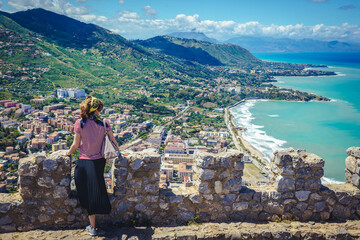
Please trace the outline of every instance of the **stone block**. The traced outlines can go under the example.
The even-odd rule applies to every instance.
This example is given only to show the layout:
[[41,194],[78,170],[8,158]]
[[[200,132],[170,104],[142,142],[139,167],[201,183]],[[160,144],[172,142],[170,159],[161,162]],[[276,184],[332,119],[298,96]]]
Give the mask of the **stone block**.
[[170,201],[171,204],[176,203],[181,203],[183,200],[183,196],[179,195],[175,195],[177,196],[171,196],[169,197]]
[[197,152],[195,157],[195,162],[197,166],[203,168],[207,168],[211,165],[213,165],[215,160],[214,156],[210,155],[208,154],[210,153],[198,152]]
[[305,190],[313,191],[317,191],[320,190],[321,186],[321,180],[319,179],[309,179],[305,181],[305,185],[304,186]]
[[195,185],[200,193],[208,194],[212,192],[210,190],[207,182],[203,182],[197,181],[196,180]]
[[321,201],[323,199],[322,196],[317,193],[313,193],[310,195],[310,199],[316,201]]
[[316,169],[314,170],[313,168],[313,172],[312,177],[315,178],[319,179],[324,176],[324,172],[323,168],[318,168],[320,169]]
[[300,210],[302,212],[303,212],[307,209],[308,205],[306,202],[299,202],[296,204],[296,208]]
[[130,196],[126,199],[128,199],[128,201],[133,202],[139,202],[143,201],[143,197],[141,196]]
[[193,219],[195,215],[194,214],[192,211],[187,211],[182,209],[178,209],[177,211],[181,217],[182,220],[185,221],[189,221]]
[[269,195],[268,199],[278,200],[281,199],[282,195],[282,193],[280,192],[275,191],[271,191],[269,192],[268,193],[268,197]]
[[225,170],[226,171],[221,172],[219,176],[218,176],[220,180],[228,177],[231,175],[229,171]]
[[41,214],[38,216],[38,221],[39,219],[40,223],[42,223],[50,221],[51,218],[49,218],[51,217],[45,214]]
[[169,204],[167,203],[160,203],[159,205],[161,209],[166,210],[170,209],[169,208]]
[[346,152],[349,156],[354,156],[352,157],[360,158],[360,147],[351,147],[347,149]]
[[56,186],[53,193],[54,198],[64,198],[68,197],[68,192],[66,188],[62,186]]
[[143,164],[143,160],[139,158],[135,158],[131,165],[132,169],[134,170],[138,170]]
[[12,219],[8,216],[3,216],[5,217],[0,218],[0,226],[7,225],[11,223],[12,223]]
[[241,190],[242,184],[242,179],[240,178],[234,178],[236,179],[231,179],[226,182],[224,186],[224,190],[225,189],[231,192],[237,192]]
[[234,203],[235,200],[237,196],[236,194],[231,193],[229,194],[225,194],[223,199],[222,201],[225,205],[229,205],[233,203]]
[[70,184],[71,180],[68,178],[64,178],[60,181],[60,185],[62,186],[66,186],[66,187],[70,186]]
[[127,169],[123,167],[118,168],[114,169],[113,173],[115,177],[118,176],[125,176],[127,173]]
[[37,153],[35,156],[35,161],[37,165],[40,165],[45,159],[46,161],[46,155],[41,153]]
[[158,201],[159,197],[160,196],[148,196],[147,198],[149,203],[154,203]]
[[309,196],[309,194],[312,192],[308,191],[299,191],[295,192],[295,194],[296,198],[300,201],[304,201],[308,200]]
[[284,176],[290,176],[292,177],[295,173],[292,165],[284,165],[286,166],[282,166],[280,169],[280,174]]
[[295,190],[295,179],[287,177],[279,176],[278,176],[275,181],[275,186],[276,190],[280,192],[293,191]]
[[228,156],[219,156],[218,165],[222,167],[229,167],[231,166],[231,162]]
[[201,203],[202,197],[200,195],[196,194],[191,194],[189,197],[190,201],[193,203]]
[[235,164],[235,170],[238,171],[242,171],[244,168],[244,162],[242,161],[236,161]]
[[69,207],[75,208],[77,206],[78,200],[76,199],[68,199],[65,201],[65,205],[67,206],[71,206]]
[[360,176],[358,174],[354,174],[352,177],[352,184],[357,187],[360,187]]
[[55,184],[53,178],[51,177],[41,177],[37,180],[39,181],[37,182],[39,186],[49,188],[53,188]]
[[123,167],[127,167],[128,165],[128,159],[126,157],[122,156],[120,157],[115,159],[114,161],[114,165],[116,168]]
[[283,205],[276,201],[271,201],[267,202],[264,206],[264,211],[265,211],[271,214],[275,214],[282,215],[284,213],[284,209]]
[[263,209],[263,208],[262,204],[256,202],[251,204],[249,209],[251,209],[251,211],[258,212],[262,211]]
[[19,176],[24,176],[35,177],[38,173],[38,165],[35,164],[31,162],[27,161],[25,161],[25,158],[22,162],[21,160],[18,168]]
[[56,160],[50,159],[46,159],[48,160],[43,161],[43,170],[47,171],[51,171],[56,170],[58,166]]
[[323,212],[321,211],[325,210],[326,206],[326,202],[324,201],[319,201],[321,202],[316,202],[314,205],[314,212]]
[[144,212],[149,208],[145,205],[146,204],[140,203],[136,205],[135,204],[135,208],[137,211]]
[[144,190],[145,192],[154,194],[159,192],[159,185],[155,184],[148,184],[150,185],[146,185],[144,188]]
[[281,166],[286,165],[290,163],[292,163],[292,157],[289,153],[293,151],[293,149],[289,148],[284,150],[277,152],[279,151],[274,152],[274,161],[276,165]]
[[117,207],[117,211],[122,212],[124,212],[128,210],[128,209],[131,205],[131,203],[125,202],[120,202]]
[[237,202],[233,204],[233,210],[236,211],[242,211],[248,209],[249,205],[249,202]]
[[311,168],[307,167],[303,168],[301,168],[297,170],[296,175],[297,178],[302,178],[306,179],[312,176],[312,173]]
[[357,162],[355,158],[356,157],[350,156],[348,156],[345,160],[345,164],[347,169],[352,173],[355,173],[358,166],[357,167]]
[[215,173],[215,171],[214,170],[199,168],[198,174],[198,178],[202,180],[209,180],[213,178]]
[[11,206],[11,203],[9,202],[5,202],[7,203],[0,203],[0,213],[6,213],[10,210]]
[[313,168],[323,168],[324,166],[324,160],[320,157],[316,155],[317,154],[303,152],[304,153],[300,154],[300,157],[308,167]]
[[215,192],[218,194],[222,193],[222,185],[221,181],[215,181]]

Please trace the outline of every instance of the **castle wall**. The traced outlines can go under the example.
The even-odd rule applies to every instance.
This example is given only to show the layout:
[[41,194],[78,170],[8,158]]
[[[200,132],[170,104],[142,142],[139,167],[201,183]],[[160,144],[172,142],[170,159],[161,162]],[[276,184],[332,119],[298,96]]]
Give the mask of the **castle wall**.
[[[277,221],[282,219],[295,220],[331,221],[335,220],[360,219],[360,192],[357,180],[359,164],[360,148],[349,148],[346,163],[346,174],[348,183],[325,186],[321,184],[324,162],[320,157],[302,150],[288,149],[274,153],[274,158],[271,163],[271,174],[269,174],[273,184],[249,188],[241,185],[244,166],[242,159],[243,154],[236,151],[217,154],[196,152],[193,168],[194,176],[194,186],[185,189],[159,189],[160,154],[145,152],[135,153],[125,157],[123,156],[113,162],[112,173],[114,186],[113,194],[109,194],[112,207],[111,215],[99,216],[100,221],[117,223],[162,225],[185,224],[190,221],[213,222],[236,221]],[[87,222],[86,210],[81,208],[77,199],[72,197],[70,189],[70,160],[57,152],[50,155],[35,155],[20,160],[19,169],[19,195],[1,194],[0,207],[0,232],[23,231],[40,227],[54,228],[62,226],[84,226]]]

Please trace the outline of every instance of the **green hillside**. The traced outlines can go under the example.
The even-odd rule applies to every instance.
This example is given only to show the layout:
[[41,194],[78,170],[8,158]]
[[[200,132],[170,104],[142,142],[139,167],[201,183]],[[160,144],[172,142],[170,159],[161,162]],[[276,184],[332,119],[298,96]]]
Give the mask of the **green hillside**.
[[142,45],[162,52],[170,55],[192,61],[196,61],[202,64],[213,65],[223,65],[243,67],[251,67],[251,65],[262,63],[262,61],[253,56],[249,51],[239,46],[231,44],[219,44],[202,41],[200,41],[193,39],[178,38],[166,36],[160,36],[141,41],[135,41]]

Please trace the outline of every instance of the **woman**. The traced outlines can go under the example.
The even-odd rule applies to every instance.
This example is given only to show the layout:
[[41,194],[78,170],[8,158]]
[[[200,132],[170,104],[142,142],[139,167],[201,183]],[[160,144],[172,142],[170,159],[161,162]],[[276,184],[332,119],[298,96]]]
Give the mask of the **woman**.
[[[106,161],[102,156],[101,149],[105,133],[105,130],[103,122],[99,116],[103,106],[102,101],[94,97],[88,96],[85,101],[80,104],[81,118],[76,121],[74,127],[74,139],[72,145],[66,155],[70,156],[73,153],[80,147],[79,158],[75,171],[75,182],[78,194],[80,205],[87,210],[89,217],[90,225],[85,228],[92,236],[97,235],[95,220],[95,214],[109,214],[111,210],[110,202],[106,190],[104,178],[104,169]],[[111,127],[107,119],[106,121],[106,129],[113,143],[118,147],[118,145],[113,135]]]

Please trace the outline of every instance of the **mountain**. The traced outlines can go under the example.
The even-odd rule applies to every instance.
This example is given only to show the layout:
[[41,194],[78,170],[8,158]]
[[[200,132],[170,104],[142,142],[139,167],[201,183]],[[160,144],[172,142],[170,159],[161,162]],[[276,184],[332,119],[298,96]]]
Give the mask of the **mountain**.
[[[11,85],[4,77],[1,85],[4,89],[8,87],[19,92],[30,92],[35,89],[48,90],[53,90],[57,87],[71,87],[78,86],[93,89],[95,85],[99,89],[124,83],[139,84],[155,83],[164,78],[172,78],[191,85],[194,79],[203,80],[218,76],[219,72],[214,72],[199,64],[188,63],[181,59],[152,53],[147,49],[114,33],[95,25],[83,23],[74,19],[42,9],[32,9],[27,11],[12,13],[0,12],[0,18],[1,34],[0,39],[2,46],[0,53],[0,59],[4,62],[0,67],[1,73],[10,72],[9,77],[14,77],[14,81]],[[24,79],[36,77],[36,84],[21,81],[21,77]],[[41,73],[36,69],[44,69]],[[23,71],[17,69],[29,69]]]
[[254,37],[235,37],[224,42],[230,43],[239,45],[247,49],[251,52],[355,52],[360,51],[360,44],[354,44],[337,41],[328,42],[310,39],[304,39],[298,40],[286,38]]
[[167,36],[158,36],[145,40],[137,40],[135,42],[145,47],[150,48],[163,53],[190,61],[196,61],[199,63],[207,65],[213,65],[246,66],[262,62],[254,56],[247,50],[239,46],[232,44],[218,44],[192,39],[178,38]]
[[218,41],[216,39],[207,37],[204,33],[200,32],[175,32],[167,35],[173,37],[177,38],[194,39],[199,41],[203,41],[213,43],[218,43]]

